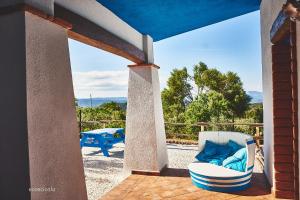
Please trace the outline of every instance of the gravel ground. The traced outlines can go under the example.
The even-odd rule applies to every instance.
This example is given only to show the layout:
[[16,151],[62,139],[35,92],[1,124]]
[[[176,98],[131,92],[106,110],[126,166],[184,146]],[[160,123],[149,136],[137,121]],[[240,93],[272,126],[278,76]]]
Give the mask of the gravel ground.
[[[124,144],[119,143],[114,146],[114,148],[109,151],[111,157],[106,157],[96,148],[84,147],[82,151],[86,183],[88,195],[88,200],[99,200],[103,195],[121,182],[126,178],[122,173],[124,150]],[[197,152],[197,145],[190,145],[168,144],[169,168],[187,168],[188,164],[193,161],[195,156]]]
[[86,183],[88,196],[88,200],[99,200],[101,196],[103,196],[106,192],[110,191],[113,187],[119,184],[125,178],[122,173],[124,150],[124,144],[118,144],[113,147],[109,152],[111,157],[105,157],[97,148],[85,147],[82,150]]

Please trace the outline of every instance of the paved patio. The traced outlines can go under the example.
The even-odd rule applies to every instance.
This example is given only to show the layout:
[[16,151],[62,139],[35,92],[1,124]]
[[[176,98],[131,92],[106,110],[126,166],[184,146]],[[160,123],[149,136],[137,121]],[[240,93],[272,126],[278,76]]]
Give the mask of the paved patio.
[[248,199],[257,199],[261,200],[274,199],[270,191],[270,189],[264,176],[262,173],[254,173],[252,180],[252,187],[245,191],[233,193],[225,193],[213,192],[200,189],[192,185],[187,169],[181,169],[169,168],[164,171],[161,176],[132,175],[127,178],[123,182],[100,199],[103,200],[121,200],[125,199],[136,200],[157,200],[161,199],[184,200],[190,200],[203,199],[207,200],[212,199],[216,200],[220,199],[224,200],[231,199],[237,200]]

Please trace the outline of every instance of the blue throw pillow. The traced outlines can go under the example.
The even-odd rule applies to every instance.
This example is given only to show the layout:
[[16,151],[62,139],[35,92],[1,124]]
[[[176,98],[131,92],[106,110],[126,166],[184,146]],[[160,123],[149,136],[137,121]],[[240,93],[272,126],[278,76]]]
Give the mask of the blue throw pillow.
[[205,151],[202,151],[198,153],[195,158],[199,161],[203,162],[207,162],[207,157],[205,153],[203,152]]
[[211,141],[207,140],[206,140],[204,148],[203,152],[204,150],[204,153],[208,156],[212,156],[216,154],[217,153],[217,149],[219,145]]
[[195,158],[199,161],[204,162],[209,162],[211,160],[211,156],[215,155],[217,152],[217,150],[218,144],[215,143],[211,141],[207,140],[206,139],[205,145],[202,151],[201,152],[197,154]]
[[224,160],[229,156],[232,154],[232,149],[228,144],[222,145],[218,144],[208,140],[206,140],[205,145],[203,149],[196,157],[197,160],[203,162],[205,162],[217,165],[222,166],[223,160]]
[[219,145],[217,148],[217,154],[224,158],[224,159],[231,155],[233,153],[231,148],[232,147],[228,146],[228,144],[224,144],[226,145]]
[[209,161],[208,162],[212,164],[219,165],[217,166],[222,166],[223,161],[229,156],[231,155],[232,151],[230,147],[226,144],[227,145],[220,145],[220,144],[216,147],[217,153],[212,156],[209,157]]
[[202,162],[204,162],[214,164],[220,166],[222,166],[223,160],[227,157],[220,155],[216,154],[211,156],[206,155],[203,150],[202,152],[198,153],[195,158],[199,161]]
[[232,140],[229,140],[228,144],[229,148],[230,146],[232,150],[232,153],[234,153],[238,151],[240,149],[244,147],[240,145],[239,144]]
[[246,168],[247,156],[247,150],[246,148],[242,148],[239,150],[233,155],[225,159],[222,164],[223,166],[224,167],[238,171],[243,172],[245,172]]

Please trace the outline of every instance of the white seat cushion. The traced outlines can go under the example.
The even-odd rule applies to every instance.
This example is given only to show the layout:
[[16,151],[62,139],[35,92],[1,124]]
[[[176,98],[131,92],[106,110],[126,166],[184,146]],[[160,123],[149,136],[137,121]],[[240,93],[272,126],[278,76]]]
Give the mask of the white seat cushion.
[[250,186],[251,177],[252,175],[252,171],[245,172],[241,172],[233,170],[212,164],[208,163],[197,162],[193,162],[188,166],[193,184],[198,187],[204,189],[214,191],[225,192],[229,192],[238,191],[246,189]]
[[188,165],[189,170],[194,173],[197,174],[204,176],[220,178],[227,178],[243,176],[243,175],[247,174],[247,173],[234,170],[226,168],[222,166],[218,166],[213,164],[196,161]]

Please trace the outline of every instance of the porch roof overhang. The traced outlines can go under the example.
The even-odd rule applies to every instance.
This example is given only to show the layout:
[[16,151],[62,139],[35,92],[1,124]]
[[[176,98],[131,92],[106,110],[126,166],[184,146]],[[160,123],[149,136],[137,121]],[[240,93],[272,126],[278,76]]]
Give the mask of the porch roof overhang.
[[68,30],[69,37],[82,42],[126,58],[138,64],[143,63],[154,64],[153,47],[153,41],[157,41],[199,28],[251,12],[259,9],[261,0],[178,0],[113,0],[52,0],[54,3],[54,17],[61,19],[71,24],[72,28]]
[[199,1],[191,0],[141,0],[96,0],[111,11],[116,15],[135,29],[144,35],[150,35],[154,41],[158,41],[170,37],[222,21],[258,10],[261,2],[261,0],[197,0]]

